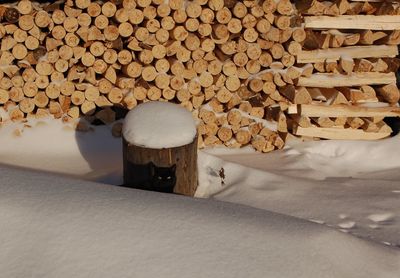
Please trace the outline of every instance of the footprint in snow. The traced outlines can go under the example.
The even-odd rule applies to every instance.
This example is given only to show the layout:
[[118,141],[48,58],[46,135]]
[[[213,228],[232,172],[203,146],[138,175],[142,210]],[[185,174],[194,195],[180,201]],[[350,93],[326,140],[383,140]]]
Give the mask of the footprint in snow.
[[338,226],[343,229],[349,229],[354,228],[356,223],[353,221],[348,221],[340,223],[339,222]]
[[372,214],[368,216],[368,219],[372,221],[377,223],[388,222],[394,219],[394,214],[392,213],[382,213],[380,214]]

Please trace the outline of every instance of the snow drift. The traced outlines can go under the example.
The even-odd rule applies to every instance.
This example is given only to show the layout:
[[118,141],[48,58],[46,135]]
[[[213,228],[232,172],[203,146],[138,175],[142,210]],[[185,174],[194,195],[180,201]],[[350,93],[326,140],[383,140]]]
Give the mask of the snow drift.
[[0,171],[0,271],[4,277],[165,277],[322,277],[397,277],[400,272],[400,252],[385,246],[361,240],[316,224],[270,212],[233,204],[209,200],[199,200],[82,181],[39,173],[2,167]]

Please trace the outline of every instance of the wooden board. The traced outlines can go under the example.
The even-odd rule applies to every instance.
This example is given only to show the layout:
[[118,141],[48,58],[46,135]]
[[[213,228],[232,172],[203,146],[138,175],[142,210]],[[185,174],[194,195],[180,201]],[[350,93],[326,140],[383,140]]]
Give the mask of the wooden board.
[[392,133],[380,133],[366,132],[362,129],[340,128],[324,128],[312,127],[306,128],[298,127],[294,129],[294,134],[299,136],[316,137],[325,139],[340,140],[375,140],[382,139],[388,137]]
[[342,105],[334,105],[330,106],[324,105],[316,105],[305,104],[301,105],[293,105],[289,106],[288,114],[297,114],[301,116],[314,117],[400,117],[400,107],[380,107],[376,108],[356,106]]
[[297,59],[297,63],[312,63],[325,62],[325,60],[333,60],[337,61],[344,55],[347,57],[358,59],[363,58],[376,58],[391,57],[395,57],[399,54],[397,46],[393,45],[374,45],[370,46],[354,46],[335,48],[313,50],[311,51],[302,51],[298,54]]
[[305,28],[314,29],[352,29],[375,30],[393,30],[400,29],[400,15],[383,15],[379,16],[371,15],[342,15],[334,17],[328,16],[310,16],[304,17]]
[[300,77],[298,81],[298,86],[311,87],[326,88],[341,87],[346,87],[368,85],[372,85],[387,84],[396,83],[396,78],[395,73],[387,73],[369,72],[364,73],[353,73],[349,75],[336,74],[332,73],[318,73],[314,74],[309,77]]

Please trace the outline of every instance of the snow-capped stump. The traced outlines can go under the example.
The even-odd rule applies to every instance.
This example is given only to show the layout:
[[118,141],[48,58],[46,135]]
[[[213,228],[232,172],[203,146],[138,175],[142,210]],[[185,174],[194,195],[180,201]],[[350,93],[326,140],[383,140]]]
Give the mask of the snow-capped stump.
[[136,107],[127,114],[125,120],[122,131],[123,143],[124,185],[136,188],[187,195],[193,196],[197,187],[197,132],[196,125],[191,113],[184,108],[176,104],[155,101],[141,104]]

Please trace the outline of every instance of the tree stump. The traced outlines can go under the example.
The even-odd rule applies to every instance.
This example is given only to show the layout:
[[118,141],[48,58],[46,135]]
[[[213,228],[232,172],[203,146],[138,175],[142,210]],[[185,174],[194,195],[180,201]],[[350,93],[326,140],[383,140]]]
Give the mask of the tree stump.
[[[162,102],[148,102],[138,106],[128,113],[124,124],[123,133],[123,148],[124,186],[140,189],[194,196],[198,184],[197,161],[197,131],[191,113],[179,106],[174,104]],[[186,119],[176,119],[181,116],[186,117]],[[182,137],[186,137],[181,141]],[[185,131],[186,128],[190,129]]]

